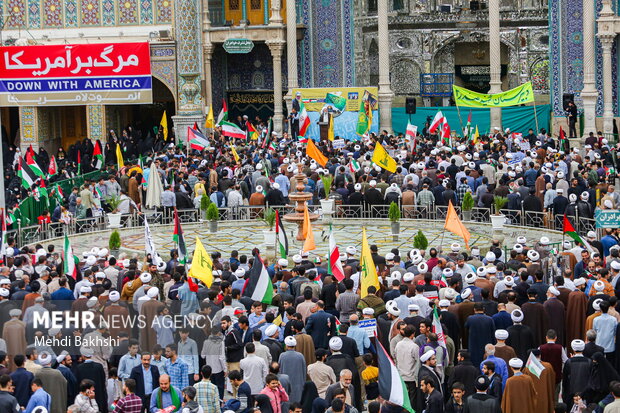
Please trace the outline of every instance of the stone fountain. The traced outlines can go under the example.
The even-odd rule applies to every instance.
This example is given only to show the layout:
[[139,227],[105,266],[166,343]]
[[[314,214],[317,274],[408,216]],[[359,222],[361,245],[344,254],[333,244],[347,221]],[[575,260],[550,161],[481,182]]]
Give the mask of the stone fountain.
[[[295,188],[295,192],[289,192],[289,199],[293,202],[295,202],[295,212],[286,214],[282,218],[288,222],[297,223],[298,227],[298,232],[296,238],[299,241],[305,241],[305,237],[303,235],[303,227],[305,203],[312,198],[313,194],[304,192],[305,184],[304,186],[304,179],[308,178],[302,172],[303,168],[303,164],[299,163],[297,165],[298,172],[294,177],[297,182]],[[319,218],[319,214],[310,213],[309,216],[311,221],[315,221]]]

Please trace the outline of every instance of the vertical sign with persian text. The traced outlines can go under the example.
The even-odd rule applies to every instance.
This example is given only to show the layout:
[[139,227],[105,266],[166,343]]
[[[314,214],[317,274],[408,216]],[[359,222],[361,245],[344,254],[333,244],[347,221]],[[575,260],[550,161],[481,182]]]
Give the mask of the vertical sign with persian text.
[[152,83],[150,61],[149,44],[145,42],[139,43],[118,43],[51,45],[15,46],[0,47],[0,106],[53,106],[111,104],[137,104],[152,103]]

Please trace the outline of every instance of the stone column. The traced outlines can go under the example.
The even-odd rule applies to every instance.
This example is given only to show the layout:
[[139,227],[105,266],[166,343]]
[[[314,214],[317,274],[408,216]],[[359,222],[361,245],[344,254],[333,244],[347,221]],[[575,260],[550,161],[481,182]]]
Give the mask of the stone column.
[[391,114],[393,94],[390,85],[389,37],[388,22],[388,0],[378,0],[378,33],[379,65],[379,85],[378,96],[380,115],[380,122],[379,126],[380,130],[386,130],[392,134],[392,121]]
[[[493,94],[502,92],[501,72],[501,53],[500,30],[500,0],[489,0],[489,20],[490,72],[490,88],[489,93]],[[498,127],[502,130],[502,117],[501,108],[491,108],[491,127]]]
[[614,117],[613,106],[613,91],[612,68],[612,47],[615,40],[615,34],[599,34],[599,40],[601,41],[603,58],[603,90],[604,106],[603,119],[604,123],[603,128],[604,133],[613,133],[613,121]]
[[212,105],[212,74],[211,63],[214,47],[210,39],[210,33],[211,25],[209,12],[207,2],[203,6],[203,20],[202,25],[203,39],[203,61],[204,71],[203,75],[204,85],[205,111]]
[[266,42],[272,54],[273,66],[274,99],[274,118],[273,116],[274,131],[279,134],[282,134],[283,112],[282,98],[283,99],[281,65],[282,67],[282,54],[285,42],[281,39],[274,39]]
[[596,105],[598,94],[595,82],[595,6],[592,1],[583,1],[582,19],[583,23],[583,62],[589,62],[583,65],[583,88],[581,92],[581,96],[583,104],[584,118],[583,138],[587,137],[591,131],[596,133]]
[[290,112],[290,109],[292,104],[293,94],[292,90],[298,87],[298,77],[297,54],[296,11],[295,0],[286,0],[287,2],[286,19],[287,17],[286,28],[287,63],[288,91],[285,97]]
[[281,25],[283,24],[283,20],[280,13],[281,9],[281,0],[271,0],[271,15],[269,21],[269,25],[272,26],[276,26]]

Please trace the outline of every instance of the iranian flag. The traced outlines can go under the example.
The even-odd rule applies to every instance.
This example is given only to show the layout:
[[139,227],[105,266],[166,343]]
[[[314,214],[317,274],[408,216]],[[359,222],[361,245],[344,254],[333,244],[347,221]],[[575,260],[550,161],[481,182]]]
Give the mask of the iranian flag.
[[103,155],[101,143],[98,139],[95,143],[94,151],[93,152],[93,156],[96,162],[95,165],[95,169],[100,170],[103,166]]
[[429,133],[434,134],[441,124],[445,122],[445,119],[441,111],[438,111],[435,116],[429,128]]
[[249,277],[243,289],[243,295],[249,297],[254,301],[258,301],[267,304],[271,304],[274,294],[273,286],[269,275],[260,256],[257,253],[254,257],[253,265],[249,272]]
[[174,212],[174,224],[173,241],[177,244],[178,248],[178,252],[179,262],[184,266],[186,262],[187,251],[185,243],[182,229],[177,209],[175,207]]
[[227,121],[222,121],[220,124],[222,128],[223,135],[229,137],[237,139],[246,139],[246,133],[235,124]]
[[361,169],[361,167],[357,161],[358,160],[352,159],[350,160],[348,167],[349,165],[349,170],[353,173],[355,173]]
[[329,247],[329,260],[328,273],[332,275],[340,282],[345,278],[344,271],[342,265],[340,261],[340,255],[338,247],[334,236],[333,231],[331,224],[330,224]]
[[34,184],[37,179],[37,176],[30,166],[20,157],[17,167],[17,174],[21,179],[23,188],[29,189]]
[[26,154],[26,162],[35,174],[35,175],[39,177],[43,177],[44,173],[36,162],[34,158],[33,151],[27,151]]
[[56,185],[56,186],[52,191],[53,196],[56,198],[58,204],[63,204],[65,200],[64,192],[63,194],[61,187],[58,185]]
[[187,138],[191,149],[201,151],[210,147],[209,142],[205,136],[197,130],[192,128],[188,126]]
[[218,115],[216,125],[220,125],[223,121],[224,122],[228,120],[228,112],[227,105],[225,100],[222,100],[222,108],[219,114]]
[[446,343],[446,336],[443,332],[443,327],[441,327],[441,320],[439,320],[439,314],[436,307],[433,310],[433,324],[431,327],[433,331],[437,336],[437,341],[444,350],[443,354],[446,361],[446,363],[444,364],[442,360],[437,360],[437,365],[446,365],[448,364],[448,347]]
[[48,178],[55,175],[57,172],[57,164],[54,155],[52,155],[50,161],[50,163],[48,169]]
[[77,270],[75,262],[75,258],[73,253],[73,249],[67,235],[65,234],[64,242],[63,255],[63,270],[65,275],[70,275],[75,281],[77,274]]
[[276,221],[275,230],[276,228],[277,249],[281,258],[287,258],[288,254],[288,241],[284,227],[278,210],[276,210]]
[[568,218],[566,214],[564,214],[563,221],[563,234],[567,235],[573,239],[577,243],[581,244],[592,254],[594,251],[590,244],[586,240],[581,238],[572,225]]
[[402,379],[398,370],[391,358],[380,342],[376,339],[376,343],[378,347],[377,352],[379,373],[379,392],[381,397],[390,403],[403,408],[411,413],[415,413],[411,405],[406,385]]
[[310,119],[307,111],[303,102],[302,100],[300,108],[299,121],[299,131],[298,135],[302,137],[305,137],[307,130],[310,125]]
[[413,125],[408,121],[407,127],[406,130],[406,140],[410,142],[410,145],[412,152],[415,152],[417,143],[417,126]]
[[2,233],[0,249],[0,261],[4,263],[5,261],[6,253],[7,249],[7,217],[4,210],[2,210]]

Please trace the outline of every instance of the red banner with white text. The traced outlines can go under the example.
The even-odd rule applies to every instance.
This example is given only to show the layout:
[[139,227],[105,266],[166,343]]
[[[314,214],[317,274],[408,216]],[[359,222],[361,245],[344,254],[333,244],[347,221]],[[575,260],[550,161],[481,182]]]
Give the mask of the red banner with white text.
[[149,44],[144,43],[116,43],[53,45],[14,46],[0,47],[0,106],[55,106],[105,104],[143,104],[152,102],[152,85]]

